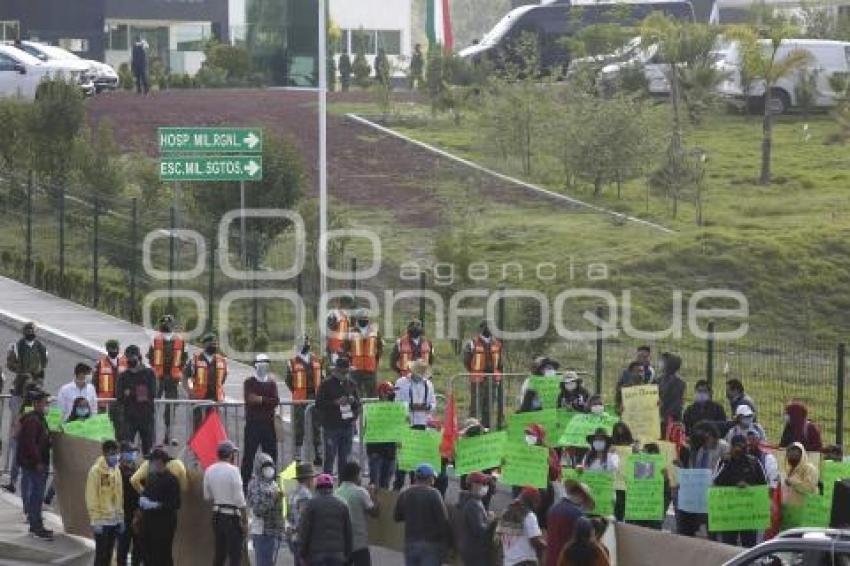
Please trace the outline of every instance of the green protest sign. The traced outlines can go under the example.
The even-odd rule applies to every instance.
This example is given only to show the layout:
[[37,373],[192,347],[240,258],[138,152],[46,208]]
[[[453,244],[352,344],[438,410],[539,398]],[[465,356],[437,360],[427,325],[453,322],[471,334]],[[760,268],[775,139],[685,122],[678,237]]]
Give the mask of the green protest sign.
[[771,524],[771,502],[767,486],[754,486],[745,488],[735,487],[713,487],[709,489],[708,498],[709,528],[710,532],[765,530]]
[[599,428],[604,428],[609,435],[612,433],[614,424],[619,421],[616,417],[603,413],[598,415],[581,413],[573,416],[569,422],[565,425],[556,445],[559,446],[567,446],[588,447],[587,436],[592,435]]
[[507,417],[507,428],[509,441],[520,441],[524,439],[525,433],[525,429],[532,424],[538,424],[542,426],[545,432],[547,445],[558,438],[559,415],[557,410],[553,409],[544,409],[544,410],[519,413],[513,413]]
[[370,443],[395,443],[399,441],[404,433],[408,428],[407,413],[407,405],[403,403],[384,402],[366,404],[364,408],[365,418],[365,442]]
[[507,440],[506,430],[477,436],[458,439],[455,450],[455,470],[457,474],[468,474],[472,472],[501,467],[504,453],[504,446]]
[[61,410],[58,408],[54,407],[49,409],[46,415],[46,419],[48,427],[51,432],[57,432],[61,431],[63,422]]
[[557,408],[557,400],[560,394],[560,385],[561,383],[560,376],[546,377],[548,376],[529,376],[528,388],[536,391],[544,409],[548,409]]
[[783,528],[804,527],[827,527],[831,524],[832,512],[832,504],[835,482],[850,477],[850,463],[846,463],[830,461],[822,461],[821,478],[823,485],[823,495],[806,496],[805,503],[802,507],[793,508],[786,505],[783,509]]
[[99,414],[87,419],[67,422],[63,425],[62,430],[66,435],[80,437],[99,442],[109,439],[115,440],[114,427],[107,414]]
[[626,497],[625,520],[647,520],[658,521],[663,520],[665,514],[664,503],[664,468],[665,464],[663,455],[647,454],[634,454],[627,457],[624,466],[624,474],[626,486]]
[[539,446],[530,446],[523,443],[509,441],[505,445],[505,456],[500,481],[508,485],[517,486],[531,486],[544,489],[548,484],[548,448]]
[[413,471],[419,464],[428,463],[438,470],[441,466],[441,459],[439,449],[441,438],[440,432],[431,430],[406,429],[401,437],[401,447],[398,453],[398,469]]
[[572,468],[563,468],[562,473],[563,480],[572,479],[584,483],[590,488],[595,504],[593,514],[604,516],[610,516],[614,514],[614,474],[609,472],[595,471],[587,471],[579,472]]

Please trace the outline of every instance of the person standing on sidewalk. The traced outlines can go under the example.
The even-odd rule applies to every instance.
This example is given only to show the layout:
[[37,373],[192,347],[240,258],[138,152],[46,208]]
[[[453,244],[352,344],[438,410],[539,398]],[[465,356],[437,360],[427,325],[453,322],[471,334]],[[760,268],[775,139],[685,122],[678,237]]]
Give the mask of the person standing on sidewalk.
[[76,399],[83,397],[88,401],[88,405],[91,410],[96,410],[97,404],[97,393],[95,388],[91,383],[92,368],[88,364],[80,362],[75,365],[74,372],[74,377],[72,381],[65,384],[60,388],[57,397],[57,403],[62,414],[62,420],[67,421],[72,413]]
[[329,378],[321,383],[317,396],[316,408],[321,420],[324,442],[324,458],[323,469],[326,474],[333,474],[335,461],[340,471],[351,455],[355,427],[361,408],[356,384],[349,378],[349,359],[341,355],[337,360]]
[[285,494],[278,483],[274,459],[262,452],[257,452],[254,462],[253,476],[247,485],[247,493],[246,500],[251,512],[252,519],[250,529],[256,559],[255,566],[274,566],[277,560],[278,553],[284,533],[283,498]]
[[144,565],[173,566],[173,542],[177,528],[177,514],[181,505],[180,488],[178,480],[169,470],[167,466],[171,458],[163,448],[159,447],[152,451],[149,457],[149,470],[144,489],[139,500],[139,506],[143,511],[141,520],[143,561]]
[[373,497],[375,488],[374,484],[367,490],[360,485],[361,477],[361,468],[357,462],[352,461],[345,464],[340,474],[340,485],[336,491],[336,496],[342,500],[347,505],[350,515],[352,530],[352,553],[348,566],[371,566],[371,560],[368,536],[368,516],[379,517],[379,508]]
[[120,444],[120,455],[119,468],[122,477],[123,511],[125,530],[118,536],[117,563],[121,566],[126,566],[128,555],[132,552],[131,566],[138,566],[141,562],[141,550],[138,538],[131,527],[133,523],[134,516],[139,508],[139,494],[130,481],[137,469],[138,452],[133,444],[125,441]]
[[90,468],[87,479],[85,493],[86,506],[94,535],[96,548],[94,566],[111,566],[116,542],[119,536],[124,533],[127,526],[124,520],[124,503],[122,474],[119,468],[119,445],[113,440],[107,440],[102,443],[102,454]]
[[[43,387],[45,372],[48,362],[48,354],[45,346],[36,336],[36,326],[34,322],[27,322],[22,329],[23,337],[10,345],[7,353],[6,368],[15,375],[10,392],[9,409],[16,425],[18,416],[22,414],[24,402],[30,389]],[[1,488],[11,493],[15,493],[20,468],[16,458],[16,442],[17,426],[10,426],[9,431],[8,448],[12,455],[10,466],[10,482]]]
[[[180,335],[174,332],[175,321],[171,315],[166,314],[162,316],[159,322],[159,330],[154,337],[147,354],[148,361],[156,378],[157,387],[156,398],[163,398],[173,400],[178,399],[178,385],[183,377],[183,370],[188,358],[184,341]],[[165,432],[163,444],[168,445],[170,441],[170,427],[174,409],[172,406],[166,406],[163,412],[163,419],[165,427]]]
[[118,375],[127,369],[126,357],[120,355],[120,345],[118,340],[110,339],[105,342],[106,354],[101,356],[96,363],[92,382],[98,398],[98,412],[108,412],[116,430],[121,430],[120,415],[116,410],[117,405],[114,403],[116,395],[116,384]]
[[313,494],[314,482],[316,475],[312,463],[298,463],[296,467],[296,480],[298,484],[294,491],[287,495],[286,534],[289,548],[296,561],[296,566],[299,566],[300,555],[298,533],[298,526],[300,522],[300,518]]
[[352,554],[352,527],[349,509],[343,501],[334,495],[333,477],[328,474],[321,474],[316,479],[316,494],[307,504],[300,518],[298,532],[300,558],[311,566],[347,566]]
[[129,345],[125,350],[125,356],[127,360],[127,370],[119,375],[116,387],[116,402],[123,416],[122,421],[123,426],[119,434],[121,440],[133,443],[137,434],[141,440],[142,452],[147,455],[153,444],[155,410],[154,405],[154,397],[156,390],[156,380],[152,370],[143,366],[139,348],[135,345]]
[[[292,401],[302,401],[315,400],[317,392],[324,378],[322,358],[311,352],[311,341],[309,335],[303,335],[296,347],[295,355],[288,361],[287,368],[286,383],[292,394]],[[293,413],[295,433],[295,461],[304,461],[304,452],[303,443],[305,435],[307,404],[300,403],[293,406]],[[321,435],[318,414],[313,410],[310,421],[312,441],[314,448],[314,465],[321,465]]]
[[451,541],[451,528],[446,507],[440,492],[434,486],[436,474],[431,464],[424,463],[417,466],[415,473],[415,484],[403,491],[399,496],[394,511],[394,521],[404,523],[405,539],[404,545],[405,565],[410,566],[440,566]]
[[353,379],[358,386],[361,396],[367,398],[375,397],[377,381],[377,370],[383,350],[383,341],[377,324],[370,321],[368,309],[358,309],[353,314],[354,323],[351,327],[346,344],[347,351],[351,358],[352,372]]
[[470,490],[460,492],[457,508],[458,518],[456,523],[458,527],[456,534],[459,553],[464,566],[476,566],[480,564],[491,564],[493,560],[493,534],[495,526],[494,515],[486,510],[482,500],[489,492],[491,477],[480,472],[474,472],[466,477]]
[[254,361],[255,375],[245,380],[243,397],[245,401],[245,425],[244,432],[245,450],[243,457],[241,469],[243,484],[247,485],[252,476],[254,459],[259,447],[270,458],[274,464],[277,460],[277,440],[275,428],[275,413],[279,404],[279,397],[277,383],[270,373],[271,362],[267,354],[258,354]]
[[[428,422],[431,418],[436,407],[435,387],[431,380],[431,369],[424,360],[414,360],[410,365],[409,375],[400,377],[396,382],[396,402],[405,404],[408,408],[408,415],[411,429],[418,430],[426,430]],[[393,487],[394,491],[400,491],[404,485],[406,473],[402,470],[397,470]],[[414,480],[411,472],[410,477],[411,485]]]
[[204,498],[213,505],[213,532],[215,543],[214,566],[222,566],[226,563],[230,566],[240,566],[247,527],[247,507],[240,470],[234,465],[237,449],[233,443],[227,440],[218,444],[218,462],[210,466],[204,474],[203,487]]
[[51,444],[46,417],[49,396],[46,392],[36,389],[29,392],[28,401],[32,403],[33,410],[24,414],[20,419],[17,447],[17,461],[21,468],[21,496],[25,513],[28,519],[30,535],[43,540],[52,540],[54,534],[43,526],[42,507],[50,465],[50,456]]
[[390,367],[401,377],[410,375],[410,364],[415,360],[423,360],[431,367],[434,362],[434,351],[432,343],[429,339],[423,336],[423,323],[418,319],[412,319],[408,324],[406,333],[397,340],[390,356]]

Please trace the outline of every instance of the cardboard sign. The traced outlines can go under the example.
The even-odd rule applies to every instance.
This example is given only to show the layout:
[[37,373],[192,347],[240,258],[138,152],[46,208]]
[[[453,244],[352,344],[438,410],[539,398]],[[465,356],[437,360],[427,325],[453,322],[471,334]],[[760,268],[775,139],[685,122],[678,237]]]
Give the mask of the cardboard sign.
[[66,435],[89,439],[97,442],[101,442],[108,439],[115,440],[115,434],[113,424],[107,414],[99,414],[84,420],[71,421],[67,422],[62,426],[62,430]]
[[683,512],[704,514],[708,512],[708,491],[712,484],[712,470],[706,469],[680,469],[678,472],[678,478],[679,484],[677,508]]
[[431,464],[438,471],[441,467],[441,459],[439,449],[441,438],[439,431],[427,430],[406,429],[402,437],[400,450],[398,452],[398,468],[402,470],[411,471],[415,470],[417,466],[423,463]]
[[665,463],[663,455],[647,454],[632,454],[627,457],[624,468],[624,473],[626,485],[626,498],[625,519],[632,520],[658,521],[663,520],[665,514],[664,503],[664,471]]
[[567,446],[588,447],[587,436],[591,435],[599,428],[604,428],[609,436],[612,433],[614,424],[618,422],[617,418],[604,413],[598,415],[587,413],[581,413],[573,416],[565,426],[557,442],[556,446]]
[[529,376],[528,389],[536,391],[544,409],[552,409],[557,408],[557,400],[560,394],[560,385],[561,383],[560,376]]
[[365,442],[370,443],[397,443],[404,433],[409,427],[407,419],[408,408],[406,404],[390,402],[367,403],[364,407],[365,427]]
[[507,440],[507,431],[501,431],[472,437],[458,439],[455,451],[455,469],[457,474],[464,475],[472,472],[501,467],[504,454],[504,447]]
[[519,413],[514,413],[507,416],[507,425],[508,437],[510,440],[519,442],[524,439],[526,427],[532,424],[538,424],[542,426],[544,430],[546,438],[546,444],[550,445],[558,440],[559,418],[559,412],[554,409],[544,409],[544,410]]
[[500,481],[508,485],[517,486],[531,486],[544,489],[548,484],[548,461],[549,449],[541,446],[532,446],[522,443],[508,441],[505,446],[505,456]]
[[593,514],[604,516],[612,516],[614,512],[614,473],[610,472],[594,471],[586,471],[580,472],[571,468],[563,468],[562,475],[564,479],[574,479],[585,484],[590,488],[595,504]]
[[622,389],[623,409],[622,420],[627,423],[635,439],[639,440],[644,444],[658,439],[660,434],[660,418],[658,410],[659,395],[657,385],[643,385],[639,386],[626,387]]
[[771,522],[771,502],[767,486],[753,486],[744,488],[734,487],[710,487],[708,494],[709,531],[714,532],[763,530],[769,527]]

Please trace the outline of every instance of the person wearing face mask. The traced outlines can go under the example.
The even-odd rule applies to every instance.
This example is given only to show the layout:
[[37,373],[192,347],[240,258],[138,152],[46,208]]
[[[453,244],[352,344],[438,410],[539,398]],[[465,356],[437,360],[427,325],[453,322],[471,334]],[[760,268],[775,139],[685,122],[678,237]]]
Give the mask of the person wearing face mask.
[[755,403],[751,397],[745,393],[743,384],[738,378],[733,378],[726,381],[726,397],[730,404],[731,413],[736,415],[739,405],[747,405],[755,414],[757,411]]
[[730,444],[733,437],[739,435],[746,437],[751,430],[758,435],[760,441],[766,441],[766,434],[760,424],[755,421],[755,414],[749,405],[743,404],[738,406],[735,415],[734,425],[726,434],[726,441]]
[[785,407],[784,417],[785,423],[780,442],[780,447],[786,448],[794,443],[800,443],[807,451],[814,452],[820,452],[823,448],[823,444],[819,427],[812,421],[808,417],[808,410],[806,406],[802,401],[794,400]]
[[347,295],[339,298],[337,308],[330,311],[326,321],[327,332],[326,345],[326,355],[333,360],[333,356],[345,349],[345,345],[351,326],[351,312],[356,306],[356,302],[353,296]]
[[548,528],[546,535],[546,548],[544,566],[557,566],[561,552],[573,538],[577,522],[580,518],[593,511],[595,504],[589,488],[585,484],[572,480],[566,480],[564,484],[566,496],[553,506],[548,512],[547,518]]
[[561,380],[561,390],[557,402],[558,409],[569,409],[582,412],[587,412],[589,407],[588,403],[590,396],[589,391],[583,387],[583,381],[576,371],[565,371]]
[[503,369],[502,342],[493,335],[488,321],[484,320],[479,323],[479,334],[465,345],[463,355],[464,366],[470,375],[470,400],[471,416],[479,418],[484,426],[488,428],[497,423],[491,423],[491,410],[494,405],[498,408],[499,418],[502,419],[503,393],[502,373]]
[[254,565],[259,566],[274,566],[283,537],[284,532],[283,501],[284,494],[276,479],[275,461],[268,455],[262,452],[257,452],[254,462],[252,477],[247,485],[246,496],[247,503],[251,516],[250,531],[256,558]]
[[87,399],[83,397],[77,397],[74,401],[72,410],[66,422],[70,422],[89,419],[91,417],[92,413]]
[[[743,488],[760,485],[767,485],[768,481],[763,468],[757,459],[747,453],[747,441],[745,436],[737,434],[732,437],[729,457],[720,461],[713,483],[715,486],[728,487],[738,487]],[[757,531],[730,531],[720,533],[720,538],[723,543],[737,546],[739,542],[743,547],[753,547],[757,541]]]
[[[416,360],[411,364],[409,376],[404,376],[398,379],[395,386],[396,390],[395,401],[406,404],[408,408],[408,416],[411,429],[426,430],[428,423],[436,407],[436,398],[434,386],[431,380],[431,369],[423,360]],[[396,491],[400,490],[404,484],[405,472],[397,469],[394,485]]]
[[[32,322],[27,322],[22,329],[23,336],[18,341],[11,343],[7,352],[6,367],[14,376],[10,392],[9,411],[16,418],[22,413],[27,393],[32,389],[42,389],[44,382],[45,371],[48,361],[48,355],[46,347],[36,336],[36,325]],[[20,468],[15,457],[16,451],[16,426],[10,426],[8,444],[12,457],[10,465],[10,480],[8,484],[3,485],[2,489],[11,493],[15,493]],[[4,381],[0,375],[0,389]]]
[[[181,504],[181,492],[178,480],[170,471],[168,465],[172,460],[164,448],[158,447],[149,454],[148,475],[139,502],[141,512],[141,535],[142,561],[144,565],[173,566],[173,543],[177,528],[177,517]],[[236,474],[237,481],[239,477],[237,469]],[[238,493],[242,495],[241,488]]]
[[119,535],[117,546],[117,564],[123,566],[127,565],[127,558],[131,555],[131,566],[137,566],[141,563],[142,553],[139,539],[131,527],[136,512],[139,508],[139,494],[132,485],[131,480],[137,469],[138,451],[133,444],[125,441],[120,444],[120,451],[119,468],[122,479],[123,503],[123,513],[125,529]]
[[688,435],[692,434],[697,424],[701,422],[705,422],[716,423],[717,426],[723,426],[727,421],[727,416],[723,406],[712,400],[712,395],[711,388],[706,380],[698,380],[694,387],[694,402],[685,409],[682,419],[683,424]]
[[519,408],[518,407],[517,413],[523,413],[543,410],[542,402],[536,389],[526,389]]
[[351,360],[352,378],[360,389],[361,396],[371,398],[375,396],[377,370],[383,350],[383,341],[377,324],[370,322],[369,313],[366,309],[359,309],[353,313],[354,323],[349,331],[344,350],[349,354]]
[[92,383],[97,394],[98,400],[98,413],[108,412],[116,430],[120,430],[120,415],[116,410],[115,397],[117,376],[127,368],[126,358],[120,355],[120,346],[118,340],[110,339],[105,342],[106,354],[99,357],[95,365]]
[[[223,387],[227,378],[228,370],[226,357],[218,352],[218,340],[215,334],[209,333],[202,338],[203,350],[195,353],[187,364],[184,370],[185,386],[190,393],[190,398],[194,400],[204,400],[219,403],[224,402],[224,392]],[[198,429],[206,416],[212,411],[213,407],[208,407],[204,410],[195,409],[193,413],[194,423],[194,430]]]
[[[782,492],[783,517],[792,508],[800,509],[805,505],[806,497],[818,495],[818,488],[819,474],[817,468],[808,459],[807,451],[801,443],[796,442],[786,449],[786,458],[781,486]],[[791,527],[801,525],[787,525]]]
[[611,451],[612,442],[612,438],[604,428],[598,428],[593,435],[587,436],[587,441],[591,448],[585,455],[580,468],[583,471],[600,471],[604,472],[617,473],[620,464],[618,455],[613,451]]
[[434,362],[434,354],[432,342],[423,335],[423,323],[417,319],[412,319],[408,324],[405,334],[396,341],[390,356],[390,366],[401,378],[410,375],[410,364],[416,360],[422,360],[432,367]]
[[531,375],[524,380],[521,386],[519,394],[519,401],[521,405],[524,399],[532,377],[550,377],[557,380],[558,376],[557,371],[560,367],[560,363],[545,356],[538,356],[533,362],[530,369]]
[[337,359],[329,378],[322,382],[318,391],[315,406],[322,426],[324,445],[324,456],[323,469],[326,474],[333,474],[335,462],[340,470],[348,460],[351,453],[355,426],[361,409],[361,405],[356,385],[349,377],[349,361],[347,357],[342,356]]
[[[617,382],[615,392],[616,405],[618,414],[622,414],[623,410],[622,397],[622,389],[646,384],[644,371],[644,367],[641,362],[636,360],[630,363],[621,375]],[[652,374],[654,378],[654,369]]]
[[[174,332],[175,324],[174,318],[167,313],[160,318],[158,331],[155,335],[147,353],[147,358],[155,376],[157,385],[156,398],[178,399],[178,386],[183,377],[183,370],[188,358],[185,342],[181,336]],[[170,440],[170,426],[173,415],[173,407],[166,406],[163,415],[165,434],[163,444],[168,445]]]
[[[285,381],[291,392],[293,401],[311,401],[316,399],[316,394],[324,378],[323,363],[321,357],[312,353],[311,348],[311,338],[304,334],[296,344],[294,356],[288,361]],[[298,403],[293,408],[293,415],[295,434],[295,461],[302,461],[305,457],[303,446],[305,434],[307,403]],[[318,466],[322,463],[321,435],[318,417],[316,413],[312,413],[310,421],[314,451],[314,465]]]
[[352,552],[348,565],[353,566],[371,566],[371,557],[369,547],[368,524],[368,517],[377,518],[380,513],[379,505],[374,501],[375,487],[371,485],[368,490],[360,485],[361,477],[361,467],[356,461],[351,461],[345,464],[340,474],[340,484],[334,494],[347,505],[351,519],[352,537]]
[[85,501],[96,545],[94,566],[111,566],[116,540],[125,531],[123,484],[121,472],[119,468],[119,444],[113,440],[107,440],[102,443],[102,455],[94,463],[89,471],[86,484]]
[[474,472],[467,477],[469,490],[460,492],[457,507],[456,532],[455,537],[458,543],[459,554],[462,562],[465,566],[477,566],[481,564],[492,564],[492,538],[495,522],[493,514],[486,510],[481,500],[489,493],[490,476],[479,472]]
[[[728,453],[728,446],[726,442],[720,439],[717,430],[717,423],[702,421],[695,425],[688,439],[688,444],[680,449],[679,458],[680,467],[684,469],[698,469],[709,470],[713,473],[721,459]],[[678,535],[694,537],[702,525],[707,525],[708,518],[707,514],[690,512],[681,510],[676,507],[676,531]]]
[[127,359],[127,369],[119,375],[116,387],[116,403],[119,407],[122,414],[122,428],[118,436],[125,441],[134,442],[137,433],[140,437],[143,454],[149,452],[153,444],[154,418],[154,397],[156,390],[156,379],[153,371],[142,364],[139,347],[135,345],[129,345],[125,350],[124,354]]
[[30,535],[41,540],[52,540],[53,533],[44,527],[42,512],[42,506],[50,465],[50,457],[51,443],[48,426],[45,417],[47,411],[49,395],[40,389],[31,389],[27,395],[27,401],[32,403],[33,410],[20,417],[16,453],[17,461],[21,468],[21,497],[29,525]]
[[276,380],[270,375],[271,362],[267,354],[258,354],[254,361],[255,375],[245,380],[243,396],[245,403],[245,418],[244,439],[245,447],[242,463],[241,471],[244,484],[247,485],[252,476],[254,457],[259,448],[276,463],[277,457],[277,438],[275,428],[275,413],[280,402]]
[[90,407],[97,407],[97,393],[94,387],[90,382],[92,369],[88,364],[82,363],[78,363],[74,369],[74,379],[60,388],[57,397],[57,403],[62,415],[63,421],[67,421],[72,412],[75,399],[82,397],[88,401]]

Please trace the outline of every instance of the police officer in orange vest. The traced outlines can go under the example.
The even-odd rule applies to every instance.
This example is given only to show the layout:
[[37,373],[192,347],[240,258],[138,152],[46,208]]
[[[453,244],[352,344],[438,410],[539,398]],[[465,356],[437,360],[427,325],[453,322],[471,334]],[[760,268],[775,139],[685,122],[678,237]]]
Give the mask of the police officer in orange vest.
[[[155,336],[149,348],[147,356],[149,364],[153,371],[157,381],[157,387],[156,398],[178,399],[178,386],[183,376],[183,369],[188,357],[185,347],[185,342],[174,330],[174,318],[167,314],[162,316],[159,322],[159,331]],[[170,427],[174,406],[166,406],[163,417],[165,428],[164,444],[168,445],[170,441]]]
[[[470,385],[471,389],[470,400],[471,413],[473,417],[479,418],[483,426],[488,428],[491,426],[490,415],[491,407],[494,400],[501,404],[503,399],[502,371],[503,367],[502,342],[493,336],[488,323],[485,319],[479,324],[479,335],[467,343],[464,349],[464,365],[470,376]],[[491,392],[494,388],[497,399],[491,399]]]
[[127,362],[125,357],[120,355],[120,346],[118,340],[110,339],[105,342],[106,355],[102,355],[96,362],[94,370],[93,385],[97,393],[99,401],[98,408],[99,412],[108,412],[116,430],[121,430],[121,423],[120,414],[114,401],[116,397],[116,383],[119,374],[127,369]]
[[433,344],[423,334],[423,323],[417,319],[412,319],[409,323],[405,334],[396,341],[390,357],[390,367],[395,370],[399,377],[410,376],[410,363],[416,360],[422,360],[432,367],[434,360]]
[[[324,378],[323,363],[321,357],[311,352],[311,341],[309,335],[303,335],[296,345],[295,355],[288,361],[285,381],[291,392],[293,401],[314,401],[319,387]],[[293,413],[295,432],[295,457],[298,462],[304,459],[303,446],[307,404],[296,404],[293,409]],[[319,416],[314,409],[311,413],[311,430],[312,442],[314,449],[314,465],[320,466],[322,462],[321,437]]]
[[[216,335],[212,333],[208,333],[202,338],[203,350],[195,353],[186,365],[184,372],[185,379],[184,384],[192,400],[199,400],[212,401],[218,403],[224,401],[223,387],[227,377],[227,358],[218,351],[218,341]],[[195,430],[200,427],[205,417],[210,411],[211,407],[197,409],[193,411]]]
[[333,361],[335,355],[340,352],[344,351],[345,345],[351,325],[351,312],[357,304],[352,296],[344,296],[339,299],[338,303],[338,307],[329,313],[327,319],[326,355]]
[[353,324],[350,329],[346,345],[346,349],[351,361],[351,376],[359,388],[361,397],[375,398],[377,381],[377,370],[383,349],[383,341],[377,324],[370,322],[368,309],[358,309],[352,313]]

